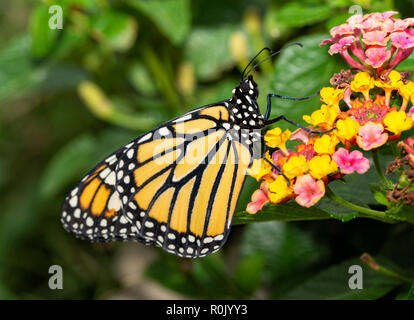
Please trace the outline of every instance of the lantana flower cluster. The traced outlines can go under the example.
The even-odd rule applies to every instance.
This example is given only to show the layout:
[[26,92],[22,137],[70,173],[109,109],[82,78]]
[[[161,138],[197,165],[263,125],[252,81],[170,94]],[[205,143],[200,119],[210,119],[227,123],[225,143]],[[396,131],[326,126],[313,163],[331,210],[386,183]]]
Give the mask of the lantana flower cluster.
[[[309,125],[308,129],[328,133],[322,134],[311,134],[302,128],[293,132],[277,127],[266,132],[264,139],[268,149],[275,150],[264,155],[274,166],[262,159],[254,163],[251,174],[262,185],[252,194],[252,201],[248,205],[246,211],[252,214],[257,212],[267,203],[282,203],[293,199],[301,206],[310,207],[316,204],[325,194],[325,187],[331,181],[354,173],[363,174],[370,168],[370,161],[363,153],[379,148],[389,141],[399,140],[402,132],[412,129],[414,125],[414,107],[409,108],[409,104],[414,104],[414,82],[406,80],[406,74],[393,70],[396,65],[407,57],[412,52],[414,45],[414,19],[394,19],[395,12],[352,16],[347,23],[331,29],[332,38],[323,41],[320,45],[331,44],[330,53],[340,53],[353,68],[334,75],[331,80],[332,86],[323,88],[320,92],[321,107],[309,115],[304,115],[303,120]],[[288,148],[292,141],[298,141],[296,146]],[[359,61],[350,56],[348,49]]]

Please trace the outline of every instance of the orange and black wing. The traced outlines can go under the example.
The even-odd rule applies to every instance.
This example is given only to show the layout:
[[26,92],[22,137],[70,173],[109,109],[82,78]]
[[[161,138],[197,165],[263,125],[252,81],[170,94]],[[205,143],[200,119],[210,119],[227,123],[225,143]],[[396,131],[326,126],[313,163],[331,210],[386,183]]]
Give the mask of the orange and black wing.
[[240,192],[245,179],[245,174],[252,161],[252,151],[234,136],[238,136],[231,127],[228,109],[223,105],[218,104],[200,108],[166,123],[134,140],[110,156],[89,173],[72,191],[67,198],[62,209],[62,221],[65,228],[79,237],[93,241],[136,240],[159,246],[165,250],[183,257],[197,257],[206,255],[218,250],[226,240]]

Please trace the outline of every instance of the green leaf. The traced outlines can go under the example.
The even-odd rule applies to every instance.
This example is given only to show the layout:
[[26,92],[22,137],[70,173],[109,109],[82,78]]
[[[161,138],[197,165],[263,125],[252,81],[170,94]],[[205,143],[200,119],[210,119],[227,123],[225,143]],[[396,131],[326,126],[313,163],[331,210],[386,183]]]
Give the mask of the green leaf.
[[138,29],[138,25],[135,19],[130,16],[120,12],[112,11],[105,11],[92,21],[92,26],[94,37],[114,50],[124,51],[130,49],[134,43]]
[[253,293],[254,291],[260,284],[264,267],[264,257],[261,253],[257,252],[251,255],[243,257],[237,266],[234,272],[235,281],[242,291],[249,295]]
[[323,260],[327,253],[327,251],[324,243],[319,244],[306,232],[296,227],[296,225],[282,222],[264,222],[266,223],[251,224],[246,227],[240,248],[240,252],[243,257],[249,257],[254,256],[260,253],[264,259],[264,266],[262,280],[266,283],[274,284],[273,292],[274,296],[278,296],[291,287],[296,285],[301,282],[306,275],[306,271],[314,264]]
[[185,47],[185,57],[194,65],[196,76],[202,80],[211,80],[217,78],[223,71],[232,67],[235,63],[233,58],[230,53],[229,46],[229,41],[232,33],[239,29],[235,26],[222,26],[219,28],[214,27],[206,28],[195,28],[190,34]]
[[409,300],[414,300],[414,281],[411,285],[411,287],[408,293],[407,298]]
[[59,29],[51,29],[49,26],[49,20],[51,16],[48,11],[50,6],[42,5],[38,5],[32,12],[30,20],[30,32],[32,39],[32,54],[37,58],[41,58],[45,56],[50,53],[53,48],[55,44],[60,31]]
[[[298,38],[294,40],[303,43],[303,48],[296,46],[291,47],[283,51],[280,55],[275,64],[275,69],[273,76],[270,80],[271,86],[271,93],[275,93],[295,97],[302,97],[307,96],[319,91],[324,86],[329,85],[329,80],[335,72],[340,71],[341,66],[341,62],[335,61],[335,58],[329,55],[326,48],[320,48],[319,43],[328,36],[324,34],[316,34]],[[272,99],[272,116],[275,117],[283,114],[287,117],[300,123],[304,123],[301,117],[305,114],[310,114],[314,111],[320,108],[321,103],[317,97],[312,99],[301,101],[295,101],[279,99]],[[266,105],[265,100],[266,96],[262,96],[260,105]],[[283,124],[280,122],[278,126]]]
[[[373,270],[365,266],[358,258],[354,258],[333,266],[321,272],[293,290],[283,297],[286,299],[307,299],[340,300],[368,300],[381,298],[400,284],[400,281],[384,276]],[[350,289],[348,284],[349,278],[353,275],[349,273],[349,267],[353,265],[358,265],[362,267],[363,275],[363,289]]]
[[46,79],[47,73],[44,68],[36,68],[30,60],[31,58],[30,50],[31,46],[31,41],[30,37],[23,35],[15,38],[8,42],[4,47],[0,49],[0,101],[23,96],[32,90],[40,83]]
[[89,167],[92,169],[93,164],[90,159],[92,159],[95,149],[96,141],[91,135],[84,135],[75,139],[56,153],[48,165],[42,176],[40,185],[41,185],[40,193],[42,196],[49,197],[53,196],[76,177],[86,173],[85,168]]
[[129,0],[130,4],[137,8],[150,18],[158,27],[162,33],[170,39],[175,45],[181,44],[185,39],[190,29],[191,17],[190,3],[189,0]]
[[407,59],[400,63],[396,69],[401,72],[406,71],[404,72],[410,71],[414,71],[414,56],[412,53]]
[[274,221],[295,221],[314,220],[329,219],[330,217],[329,213],[324,210],[315,207],[307,208],[300,206],[295,202],[291,201],[286,203],[274,205],[275,204],[268,204],[264,206],[262,210],[255,214],[250,214],[246,212],[239,212],[235,214],[233,221],[233,225],[249,223],[253,222]]
[[277,11],[277,18],[278,22],[287,26],[292,27],[301,27],[319,22],[324,20],[328,18],[332,15],[332,8],[325,4],[309,4],[301,2],[292,2],[287,4]]
[[325,196],[314,206],[318,208],[319,208],[329,213],[332,218],[339,220],[343,222],[347,222],[357,217],[358,217],[358,212],[356,212],[348,208],[340,206]]

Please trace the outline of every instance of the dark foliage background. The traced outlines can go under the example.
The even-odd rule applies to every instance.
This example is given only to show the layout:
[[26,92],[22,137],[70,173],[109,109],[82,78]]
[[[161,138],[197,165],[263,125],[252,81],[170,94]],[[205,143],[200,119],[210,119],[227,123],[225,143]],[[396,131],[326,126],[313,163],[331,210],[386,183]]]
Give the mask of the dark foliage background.
[[[153,126],[193,108],[229,97],[249,59],[264,46],[279,48],[292,41],[301,41],[305,48],[291,47],[271,62],[265,63],[255,75],[261,91],[259,102],[264,112],[266,92],[295,96],[308,96],[328,84],[330,76],[345,66],[338,58],[329,56],[326,48],[317,47],[331,27],[345,21],[353,4],[361,5],[364,12],[398,10],[402,18],[414,16],[414,2],[399,0],[309,0],[305,1],[261,0],[224,1],[220,0],[76,0],[44,1],[2,0],[0,6],[0,298],[7,299],[209,298],[266,299],[406,299],[414,276],[414,227],[407,224],[392,225],[364,219],[330,219],[296,222],[273,221],[234,226],[226,247],[209,257],[188,261],[165,253],[160,250],[133,243],[92,244],[75,239],[64,231],[60,223],[60,207],[67,192],[89,169],[108,154]],[[321,105],[316,99],[301,102],[277,101],[273,108],[273,115],[283,114],[297,121]],[[362,265],[364,272],[364,290],[350,290],[348,268],[354,264]],[[64,290],[50,290],[48,268],[55,264],[62,266],[64,275]],[[48,29],[49,8],[53,3],[63,6],[63,30]],[[357,198],[369,197],[369,172],[365,186],[351,180],[344,190]],[[381,265],[396,273],[378,272],[364,266],[358,256],[368,251]],[[248,178],[237,211],[243,211],[257,182]],[[414,58],[400,66],[405,71],[414,70]]]

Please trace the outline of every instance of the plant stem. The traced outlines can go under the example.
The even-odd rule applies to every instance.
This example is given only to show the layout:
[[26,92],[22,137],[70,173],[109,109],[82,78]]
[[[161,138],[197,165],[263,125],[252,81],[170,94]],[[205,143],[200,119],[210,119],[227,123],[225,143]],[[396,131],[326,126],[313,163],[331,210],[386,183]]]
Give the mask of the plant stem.
[[386,276],[400,280],[400,281],[412,283],[414,280],[405,276],[388,269],[380,265],[375,261],[371,255],[367,253],[363,253],[360,258],[362,262],[372,269]]
[[363,217],[367,217],[389,223],[396,223],[397,221],[387,216],[385,212],[375,210],[357,205],[349,202],[338,195],[328,186],[326,186],[326,194],[330,199],[338,204],[339,204],[352,210],[354,210],[362,214],[359,216]]
[[371,151],[372,156],[376,171],[379,176],[382,183],[382,184],[387,185],[388,183],[387,179],[386,179],[382,169],[381,166],[378,155],[378,153],[377,149],[375,149]]

